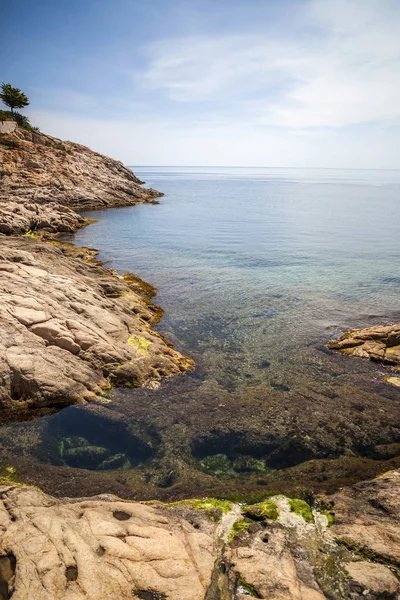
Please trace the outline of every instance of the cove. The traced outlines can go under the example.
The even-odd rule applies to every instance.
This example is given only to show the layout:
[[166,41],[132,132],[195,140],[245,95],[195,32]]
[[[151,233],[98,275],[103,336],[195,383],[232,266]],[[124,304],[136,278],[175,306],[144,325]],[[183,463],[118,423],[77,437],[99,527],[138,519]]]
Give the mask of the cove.
[[[325,345],[346,329],[399,321],[399,272],[400,174],[395,171],[381,171],[135,167],[134,172],[147,184],[166,193],[158,206],[145,205],[84,213],[97,222],[74,235],[74,244],[100,248],[100,259],[121,272],[131,271],[159,288],[155,300],[166,312],[157,329],[197,363],[193,373],[163,382],[159,389],[116,390],[111,404],[70,407],[53,416],[3,427],[2,444],[13,465],[18,461],[21,471],[32,473],[39,464],[44,490],[70,495],[108,490],[126,498],[176,498],[200,495],[246,495],[299,488],[328,491],[399,465],[399,390],[384,383],[385,366],[333,354]],[[19,458],[12,450],[21,446]]]

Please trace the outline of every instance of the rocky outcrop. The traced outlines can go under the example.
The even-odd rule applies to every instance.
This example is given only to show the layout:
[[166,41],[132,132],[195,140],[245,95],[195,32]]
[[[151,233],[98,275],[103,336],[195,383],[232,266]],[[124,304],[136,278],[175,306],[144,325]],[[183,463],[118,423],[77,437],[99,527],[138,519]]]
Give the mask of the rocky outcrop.
[[[376,326],[364,329],[357,329],[351,330],[343,334],[338,341],[333,341],[328,344],[329,348],[333,349],[345,354],[357,357],[366,358],[393,366],[394,372],[400,372],[400,323],[387,326]],[[400,377],[387,377],[385,380],[392,384],[400,387]]]
[[120,162],[95,152],[82,145],[63,141],[41,133],[18,129],[8,134],[0,134],[0,233],[8,235],[38,231],[42,233],[73,232],[86,223],[86,219],[77,214],[72,208],[82,209],[132,205],[147,202],[156,203],[156,197],[163,195],[155,190],[142,187],[142,183],[131,171]]
[[49,202],[56,202],[65,206],[84,208],[104,208],[112,206],[132,205],[142,202],[151,201],[162,194],[154,190],[143,188],[140,181],[129,168],[125,167],[121,162],[95,152],[85,146],[67,141],[63,141],[41,133],[27,131],[21,128],[9,135],[3,135],[0,139],[0,177],[2,194],[7,196],[11,201],[15,196],[37,204],[45,204]]
[[27,236],[0,240],[0,402],[3,408],[13,409],[51,405],[63,405],[94,399],[112,384],[139,386],[146,381],[157,381],[160,377],[182,372],[191,367],[193,363],[178,353],[158,334],[152,330],[150,324],[160,318],[160,311],[146,296],[149,287],[132,276],[121,277],[114,271],[93,262],[93,251],[86,251],[86,261],[81,259],[85,252],[60,244],[48,243]]
[[112,496],[106,496],[78,501],[57,500],[31,488],[1,487],[0,492],[2,499],[0,506],[0,553],[14,565],[15,573],[9,568],[7,586],[14,600],[121,600],[129,598],[140,600],[203,600],[213,569],[215,557],[213,533],[216,527],[204,516],[187,514],[186,518],[163,508],[123,502]]
[[0,487],[0,597],[16,600],[96,600],[133,598],[139,600],[245,600],[250,597],[272,600],[398,600],[400,596],[399,570],[400,534],[399,508],[400,500],[400,474],[395,472],[341,491],[331,498],[319,499],[313,510],[303,501],[276,496],[255,507],[232,505],[228,502],[211,500],[187,501],[170,505],[123,502],[111,494],[81,499],[56,499],[32,488],[7,484]]
[[[62,141],[41,133],[17,128],[13,133],[0,135],[0,236],[0,279],[1,283],[0,322],[0,407],[17,416],[21,410],[34,407],[59,406],[95,399],[112,385],[140,386],[147,382],[153,385],[160,377],[182,372],[192,367],[192,361],[183,357],[149,326],[160,318],[161,310],[149,301],[154,289],[133,276],[120,277],[115,271],[103,267],[95,261],[95,252],[55,242],[55,236],[60,233],[71,233],[90,222],[73,209],[100,208],[150,202],[155,203],[159,192],[141,187],[142,182],[122,163],[97,153],[82,145]],[[40,240],[53,240],[51,244]]]
[[72,233],[81,227],[87,224],[87,220],[72,209],[61,205],[55,202],[50,202],[47,204],[39,204],[27,201],[23,197],[13,196],[11,200],[8,196],[0,194],[0,234],[9,235],[22,235],[31,232],[35,232],[55,234],[60,233]]

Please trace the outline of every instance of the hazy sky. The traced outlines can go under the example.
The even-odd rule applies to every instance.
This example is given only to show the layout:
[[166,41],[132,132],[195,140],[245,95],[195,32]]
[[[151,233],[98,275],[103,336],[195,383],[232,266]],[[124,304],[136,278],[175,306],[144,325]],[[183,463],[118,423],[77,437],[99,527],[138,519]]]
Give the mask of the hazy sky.
[[400,168],[400,0],[2,0],[0,79],[23,89],[32,100],[26,114],[47,133],[86,144],[132,165],[212,165]]

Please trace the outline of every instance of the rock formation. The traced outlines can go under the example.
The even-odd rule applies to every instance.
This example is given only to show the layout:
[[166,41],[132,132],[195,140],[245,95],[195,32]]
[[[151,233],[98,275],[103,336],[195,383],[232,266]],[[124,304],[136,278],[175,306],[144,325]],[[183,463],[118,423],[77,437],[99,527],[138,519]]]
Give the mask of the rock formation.
[[0,324],[0,408],[16,413],[31,407],[60,406],[96,398],[113,384],[132,386],[140,386],[146,381],[182,372],[192,367],[192,362],[173,350],[170,344],[150,328],[159,319],[162,311],[149,300],[156,291],[133,276],[122,277],[95,261],[96,253],[87,249],[79,250],[56,241],[55,234],[73,232],[89,222],[74,209],[94,208],[154,202],[159,193],[143,187],[132,171],[119,162],[94,152],[83,146],[19,128],[14,132],[0,136],[0,276],[1,283]]
[[73,214],[59,206],[83,209],[132,205],[145,202],[156,202],[155,198],[161,194],[155,190],[143,188],[140,181],[129,168],[125,167],[122,163],[97,153],[82,145],[63,141],[41,133],[32,132],[19,128],[14,133],[0,135],[0,232],[8,234],[40,229],[46,231],[72,231],[83,224],[81,217],[74,223]]
[[[364,358],[368,358],[374,361],[383,363],[393,366],[393,372],[400,372],[400,323],[387,326],[376,326],[364,329],[357,329],[351,330],[343,334],[338,341],[333,341],[328,344],[329,348],[334,349],[348,355]],[[385,380],[392,384],[400,387],[400,377],[387,377]]]
[[0,393],[0,405],[15,410],[22,406],[64,405],[94,398],[112,384],[139,386],[147,380],[156,380],[163,376],[182,372],[191,366],[191,361],[178,353],[158,334],[152,330],[150,324],[159,318],[159,310],[146,297],[137,294],[137,281],[122,277],[110,269],[74,256],[72,249],[27,237],[5,239],[0,245],[0,368],[2,382]]
[[82,210],[90,208],[106,208],[110,206],[127,206],[151,200],[162,194],[154,190],[143,188],[139,179],[126,167],[120,162],[91,150],[85,146],[71,142],[64,142],[51,136],[18,128],[14,133],[0,136],[1,191],[10,200],[16,198],[19,203],[21,198],[40,205],[55,202],[65,206],[78,207]]
[[13,485],[0,486],[0,598],[18,600],[124,600],[129,597],[138,600],[244,600],[250,597],[272,600],[396,600],[400,597],[399,569],[400,565],[400,473],[391,472],[372,481],[360,483],[329,498],[320,499],[312,511],[304,501],[278,496],[256,506],[247,507],[214,500],[186,501],[170,505],[124,502],[113,496],[104,495],[87,499],[56,499],[33,488]]

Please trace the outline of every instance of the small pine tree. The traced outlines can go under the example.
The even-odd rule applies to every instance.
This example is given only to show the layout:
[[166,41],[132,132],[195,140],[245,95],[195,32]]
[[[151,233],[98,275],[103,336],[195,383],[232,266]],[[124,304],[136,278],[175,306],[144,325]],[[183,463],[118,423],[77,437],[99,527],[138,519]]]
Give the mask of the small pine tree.
[[29,105],[29,99],[20,89],[12,87],[10,83],[3,83],[1,86],[0,100],[10,108],[13,114],[15,108],[23,108]]

